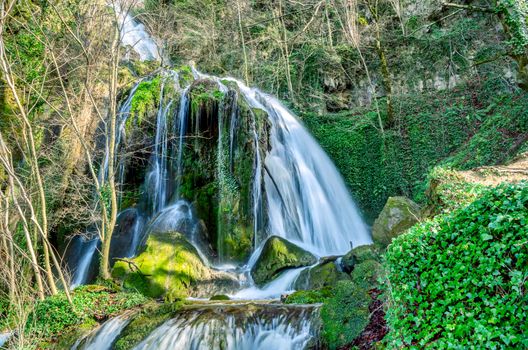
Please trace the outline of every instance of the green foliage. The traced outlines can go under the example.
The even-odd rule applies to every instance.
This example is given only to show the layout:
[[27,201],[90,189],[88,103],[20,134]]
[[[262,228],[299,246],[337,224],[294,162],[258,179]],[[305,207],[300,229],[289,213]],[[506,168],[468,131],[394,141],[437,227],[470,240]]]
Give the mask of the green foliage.
[[302,115],[305,123],[337,166],[366,216],[367,221],[372,222],[384,206],[389,196],[403,195],[423,204],[427,175],[433,167],[440,163],[451,164],[451,167],[464,169],[503,162],[518,154],[528,129],[528,95],[521,92],[511,94],[492,84],[483,84],[477,92],[470,86],[451,91],[437,92],[433,94],[411,95],[395,99],[398,113],[399,126],[393,130],[386,130],[383,136],[377,128],[377,114],[367,110],[335,114],[320,115],[309,113]]
[[386,264],[391,288],[391,307],[388,314],[389,328],[388,343],[391,348],[411,347],[416,348],[472,348],[479,349],[528,348],[528,336],[526,332],[526,320],[528,316],[528,298],[526,282],[528,278],[528,251],[526,241],[528,234],[528,183],[521,183],[516,185],[502,185],[484,192],[481,197],[468,206],[452,213],[415,226],[405,234],[393,241],[386,254]]
[[48,297],[44,300],[36,303],[34,310],[28,319],[27,332],[36,332],[39,336],[48,338],[61,332],[70,327],[86,322],[91,319],[101,320],[116,314],[123,310],[128,309],[143,304],[147,299],[139,293],[129,292],[116,292],[100,286],[92,286],[88,285],[75,289],[72,295],[73,307],[69,303],[64,293],[60,293],[56,295]]
[[368,307],[371,299],[366,290],[362,287],[349,281],[340,281],[335,285],[334,295],[326,300],[321,310],[322,328],[321,334],[324,342],[331,349],[337,349],[352,342],[362,331],[368,323],[369,315]]
[[330,287],[325,287],[325,288],[313,290],[303,290],[297,291],[287,296],[283,303],[287,304],[313,304],[322,303],[326,301],[326,300],[334,295],[333,289]]
[[527,22],[528,18],[528,5],[526,0],[496,0],[496,5],[495,10],[501,17],[508,29],[509,38],[507,43],[514,55],[524,55],[528,44],[528,26]]
[[134,116],[136,118],[128,118],[126,127],[129,131],[134,120],[139,127],[141,124],[143,119],[148,111],[156,110],[156,106],[160,103],[159,99],[161,86],[161,76],[156,76],[155,78],[141,82],[137,88],[133,98],[132,98],[130,111]]
[[428,215],[445,214],[464,207],[474,201],[486,187],[480,184],[468,182],[464,180],[458,172],[446,167],[439,166],[434,168],[428,176],[427,182],[427,206]]

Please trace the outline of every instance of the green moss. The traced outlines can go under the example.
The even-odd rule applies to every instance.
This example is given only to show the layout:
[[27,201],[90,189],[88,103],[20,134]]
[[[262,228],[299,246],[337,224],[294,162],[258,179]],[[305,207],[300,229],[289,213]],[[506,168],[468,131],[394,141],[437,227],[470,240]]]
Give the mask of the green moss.
[[287,296],[283,303],[287,304],[313,304],[322,303],[326,301],[330,297],[334,295],[333,289],[330,287],[325,287],[325,288],[314,290],[305,290],[297,291]]
[[368,290],[376,286],[381,284],[379,280],[382,276],[383,266],[377,261],[372,259],[368,259],[361,262],[356,265],[351,275],[352,282],[358,286],[360,286],[365,289]]
[[350,280],[349,276],[345,272],[340,272],[334,262],[327,262],[303,271],[299,276],[295,284],[295,289],[302,289],[306,290],[313,289],[320,289],[326,287],[333,286],[340,280]]
[[172,317],[177,310],[181,307],[182,303],[170,303],[161,304],[152,302],[143,307],[140,311],[125,328],[121,333],[114,346],[113,349],[118,350],[127,350],[131,349],[148,336],[153,330]]
[[100,324],[93,319],[88,319],[80,324],[66,328],[58,337],[52,341],[46,341],[39,343],[39,349],[65,349],[63,350],[71,349],[72,345],[79,339],[80,339],[93,330]]
[[200,109],[211,111],[214,105],[218,104],[224,99],[225,95],[224,93],[220,91],[216,82],[209,80],[201,80],[194,82],[190,91],[191,110],[194,115],[196,115]]
[[226,295],[215,295],[210,298],[211,301],[223,301],[230,300],[230,297]]
[[341,281],[336,284],[333,297],[327,298],[321,310],[321,314],[322,326],[321,335],[324,342],[329,349],[338,349],[352,342],[363,330],[368,323],[369,315],[368,307],[371,299],[367,292],[364,288],[349,281]]
[[277,277],[284,269],[312,265],[317,261],[315,256],[292,243],[282,238],[276,236],[272,236],[265,243],[261,254],[252,269],[251,274],[256,284],[262,285]]
[[187,296],[188,289],[197,281],[209,276],[209,270],[205,267],[196,250],[180,233],[175,232],[151,233],[147,240],[144,250],[135,258],[131,260],[133,264],[121,261],[115,263],[112,274],[116,278],[122,280],[125,287],[137,290],[145,295],[152,297],[164,296],[168,300],[173,301]]
[[191,67],[187,65],[182,65],[177,69],[179,78],[179,82],[180,86],[184,87],[189,85],[194,79],[194,76]]
[[341,263],[345,272],[350,273],[354,268],[354,266],[368,260],[376,260],[376,261],[380,259],[379,253],[374,245],[365,245],[359,246],[354,248],[343,257]]
[[133,123],[140,126],[147,112],[155,110],[160,103],[159,99],[161,86],[161,76],[157,76],[152,79],[144,81],[139,84],[133,97],[131,103],[130,113],[132,114],[127,120],[126,126],[127,130],[131,130]]

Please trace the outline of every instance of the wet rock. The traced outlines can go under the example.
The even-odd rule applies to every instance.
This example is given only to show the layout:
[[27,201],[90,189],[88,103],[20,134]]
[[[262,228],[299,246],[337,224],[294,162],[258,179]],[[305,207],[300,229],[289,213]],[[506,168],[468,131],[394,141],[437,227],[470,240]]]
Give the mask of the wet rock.
[[382,247],[385,247],[391,243],[392,239],[396,237],[418,222],[420,215],[420,209],[418,205],[406,197],[390,197],[379,216],[375,221],[372,230],[373,239],[375,243]]
[[343,271],[350,274],[353,270],[355,265],[359,264],[367,260],[378,260],[379,258],[378,254],[374,245],[365,245],[359,246],[354,248],[344,256],[341,261],[341,266]]
[[128,256],[133,249],[131,245],[133,242],[134,227],[139,219],[138,212],[135,208],[130,208],[120,213],[117,219],[117,222],[112,237],[110,252],[111,260],[112,264],[115,260],[112,258],[120,258]]
[[315,256],[292,243],[282,238],[276,236],[272,236],[266,241],[261,254],[251,271],[253,279],[257,285],[262,285],[278,276],[278,274],[285,269],[313,265],[317,260]]
[[350,277],[346,273],[339,271],[337,264],[334,262],[323,262],[312,268],[303,271],[299,276],[295,284],[295,290],[309,290],[318,289],[330,286],[334,286],[339,280],[350,280]]
[[115,278],[122,280],[125,287],[134,288],[146,295],[153,297],[158,297],[162,296],[169,300],[173,300],[187,296],[190,288],[199,281],[209,280],[213,277],[211,271],[204,264],[194,246],[187,241],[183,235],[177,232],[167,232],[152,234],[148,237],[144,250],[136,258],[128,260],[120,260],[115,263],[112,273]]

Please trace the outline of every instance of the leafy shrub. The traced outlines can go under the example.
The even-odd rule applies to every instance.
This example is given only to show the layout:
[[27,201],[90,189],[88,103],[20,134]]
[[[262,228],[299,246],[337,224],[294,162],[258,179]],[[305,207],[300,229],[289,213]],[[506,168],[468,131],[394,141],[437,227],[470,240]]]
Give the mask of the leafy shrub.
[[64,293],[57,294],[37,303],[33,312],[28,319],[28,331],[33,331],[43,337],[49,337],[57,334],[71,326],[83,323],[90,319],[102,320],[123,310],[134,307],[143,303],[147,300],[144,296],[138,293],[126,292],[121,292],[117,293],[100,286],[84,286],[76,289],[72,294],[73,307],[69,303]]
[[528,272],[528,183],[522,183],[517,185],[502,185],[484,192],[480,198],[465,208],[413,227],[405,234],[395,239],[386,254],[388,278],[392,287],[392,304],[388,314],[390,332],[387,338],[390,348],[412,347],[417,348],[497,349],[502,348],[528,348],[528,334],[525,329],[528,316],[528,292],[527,288]]

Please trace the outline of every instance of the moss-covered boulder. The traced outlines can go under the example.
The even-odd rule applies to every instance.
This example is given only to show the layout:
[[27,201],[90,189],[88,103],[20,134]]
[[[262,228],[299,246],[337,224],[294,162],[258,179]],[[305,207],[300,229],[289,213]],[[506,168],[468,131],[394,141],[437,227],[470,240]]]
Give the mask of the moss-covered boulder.
[[350,277],[345,273],[340,270],[335,262],[324,262],[312,268],[304,270],[299,276],[295,284],[295,290],[309,290],[318,289],[331,286],[335,286],[336,283],[341,280],[350,280]]
[[143,307],[124,329],[119,336],[113,347],[116,350],[125,350],[132,349],[160,325],[172,317],[177,310],[182,306],[182,302],[172,303],[161,303],[151,302]]
[[365,245],[359,246],[354,248],[350,251],[342,258],[341,263],[342,270],[347,273],[351,273],[355,265],[363,262],[367,260],[378,260],[379,256],[377,251],[375,245]]
[[316,256],[306,251],[294,244],[278,236],[272,236],[266,241],[261,254],[251,271],[254,282],[258,285],[262,285],[278,276],[279,273],[286,269],[312,265],[317,262]]
[[233,287],[236,281],[225,274],[220,274],[213,271],[204,264],[194,246],[181,234],[177,232],[166,232],[162,233],[154,233],[149,236],[143,251],[134,259],[117,261],[113,269],[113,276],[123,281],[124,287],[136,289],[147,296],[156,297],[164,297],[169,300],[174,300],[185,297],[191,294],[195,296],[202,296],[201,291],[211,292],[217,288],[222,291],[229,287]]
[[351,275],[351,279],[357,286],[361,287],[366,290],[373,288],[377,285],[382,274],[383,269],[381,264],[377,260],[370,259],[360,263],[355,266],[354,270]]
[[380,246],[385,247],[391,243],[392,239],[396,237],[418,222],[420,215],[420,209],[418,205],[411,200],[405,197],[390,197],[379,216],[375,221],[372,230],[373,241]]
[[339,349],[351,343],[363,330],[367,325],[369,321],[369,306],[371,299],[367,290],[350,281],[339,281],[335,286],[332,296],[324,301],[324,304],[321,309],[321,316],[322,324],[321,335],[326,348],[333,349]]

